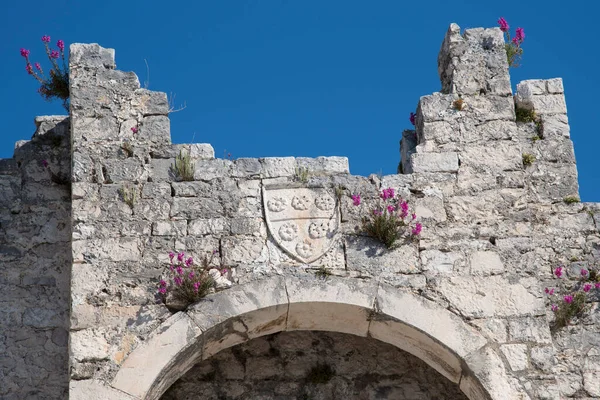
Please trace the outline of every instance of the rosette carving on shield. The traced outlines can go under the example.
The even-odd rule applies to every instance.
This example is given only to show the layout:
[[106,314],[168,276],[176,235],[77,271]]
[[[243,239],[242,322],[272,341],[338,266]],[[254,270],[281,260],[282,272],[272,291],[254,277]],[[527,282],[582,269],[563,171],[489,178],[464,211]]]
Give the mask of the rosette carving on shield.
[[327,253],[334,243],[339,229],[339,212],[333,189],[325,188],[309,188],[263,187],[263,203],[265,211],[266,221],[270,234],[279,247],[294,259],[303,263],[311,263],[317,260]]

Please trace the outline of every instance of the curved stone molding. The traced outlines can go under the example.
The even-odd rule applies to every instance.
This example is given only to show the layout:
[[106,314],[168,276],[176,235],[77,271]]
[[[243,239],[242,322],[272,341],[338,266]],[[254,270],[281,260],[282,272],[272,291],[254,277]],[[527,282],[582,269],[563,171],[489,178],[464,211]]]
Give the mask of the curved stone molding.
[[[124,362],[112,383],[112,387],[137,399],[157,400],[172,384],[197,362],[210,357],[219,351],[261,336],[283,331],[302,330],[319,330],[348,333],[380,340],[394,345],[419,357],[450,380],[458,384],[463,392],[472,400],[527,399],[516,383],[508,378],[501,358],[488,345],[484,337],[452,313],[411,293],[371,281],[364,282],[333,278],[327,280],[287,277],[277,277],[266,280],[257,281],[209,296],[188,309],[173,316],[157,329],[149,340],[134,350]],[[71,396],[72,400],[83,398]]]

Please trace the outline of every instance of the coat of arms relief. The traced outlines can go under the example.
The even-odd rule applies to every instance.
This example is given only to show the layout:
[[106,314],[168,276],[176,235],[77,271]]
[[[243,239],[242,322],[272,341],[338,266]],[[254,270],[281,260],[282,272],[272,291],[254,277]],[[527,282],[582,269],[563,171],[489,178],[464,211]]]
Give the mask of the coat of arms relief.
[[267,226],[273,239],[282,250],[293,259],[302,263],[310,264],[324,256],[338,240],[338,232],[340,223],[339,208],[332,188],[292,188],[288,187],[263,187],[263,202]]

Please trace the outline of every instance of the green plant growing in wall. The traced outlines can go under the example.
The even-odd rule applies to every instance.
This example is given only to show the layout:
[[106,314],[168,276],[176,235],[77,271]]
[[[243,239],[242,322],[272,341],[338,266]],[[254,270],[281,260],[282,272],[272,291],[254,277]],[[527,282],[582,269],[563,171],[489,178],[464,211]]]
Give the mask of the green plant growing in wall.
[[323,266],[319,266],[315,271],[315,276],[319,277],[321,279],[326,279],[333,274],[331,272],[327,267]]
[[497,21],[500,26],[500,30],[504,33],[506,43],[505,44],[505,49],[507,57],[507,60],[509,67],[518,67],[520,61],[523,54],[523,50],[521,46],[525,38],[524,29],[520,27],[516,29],[515,36],[511,39],[509,31],[509,26],[506,20],[502,17]]
[[576,281],[560,279],[565,275],[564,266],[559,266],[554,269],[553,274],[558,280],[558,288],[545,288],[545,292],[548,296],[551,303],[550,307],[555,317],[552,327],[555,330],[568,326],[575,317],[581,318],[585,317],[587,309],[586,302],[593,292],[600,292],[600,275],[596,269],[592,268],[581,268]]
[[[409,205],[407,200],[403,200],[400,196],[396,196],[393,188],[388,188],[381,191],[378,202],[372,209],[364,213],[362,217],[362,231],[371,237],[379,241],[389,249],[393,248],[399,240],[405,237],[415,238],[420,235],[422,228],[422,224],[416,221],[417,217],[415,213],[410,211]],[[351,195],[354,206],[359,207],[361,204],[361,198],[359,194]]]
[[138,191],[136,187],[132,187],[127,185],[123,185],[118,191],[120,195],[122,200],[132,209],[133,209],[138,197]]
[[[65,57],[65,45],[63,40],[58,40],[56,44],[58,50],[49,48],[49,44],[51,40],[50,36],[44,35],[41,39],[44,44],[46,53],[51,65],[47,76],[39,62],[31,63],[29,59],[30,51],[23,48],[20,51],[21,56],[25,58],[26,64],[26,70],[28,74],[33,76],[40,84],[38,92],[45,100],[49,101],[55,98],[62,100],[62,106],[69,112],[69,80],[68,69]],[[60,58],[62,61],[61,65],[56,61]]]
[[527,153],[523,153],[522,156],[522,161],[524,166],[526,167],[531,166],[536,159],[536,157],[532,154]]
[[310,173],[308,167],[299,166],[295,168],[294,179],[297,182],[304,184],[308,183],[310,177]]
[[580,201],[580,199],[576,196],[567,196],[563,199],[564,203],[568,204],[579,203]]
[[189,151],[180,150],[180,151],[175,160],[174,164],[171,165],[171,168],[174,174],[179,180],[186,181],[194,181],[194,167],[192,161],[191,156]]

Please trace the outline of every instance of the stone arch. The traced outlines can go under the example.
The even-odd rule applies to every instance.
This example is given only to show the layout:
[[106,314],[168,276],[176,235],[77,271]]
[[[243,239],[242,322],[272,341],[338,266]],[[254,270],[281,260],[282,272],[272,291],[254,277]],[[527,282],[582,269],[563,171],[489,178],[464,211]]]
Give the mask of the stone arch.
[[133,399],[155,400],[196,363],[208,358],[222,350],[258,337],[283,331],[304,330],[318,330],[345,333],[376,339],[393,345],[418,357],[451,381],[457,384],[469,399],[476,400],[522,399],[516,381],[507,376],[502,360],[483,336],[457,316],[433,302],[392,286],[370,281],[362,281],[330,277],[326,280],[291,277],[275,277],[264,280],[251,282],[211,295],[182,312],[175,314],[162,324],[145,343],[139,346],[128,356],[110,385],[122,399],[125,392]]

